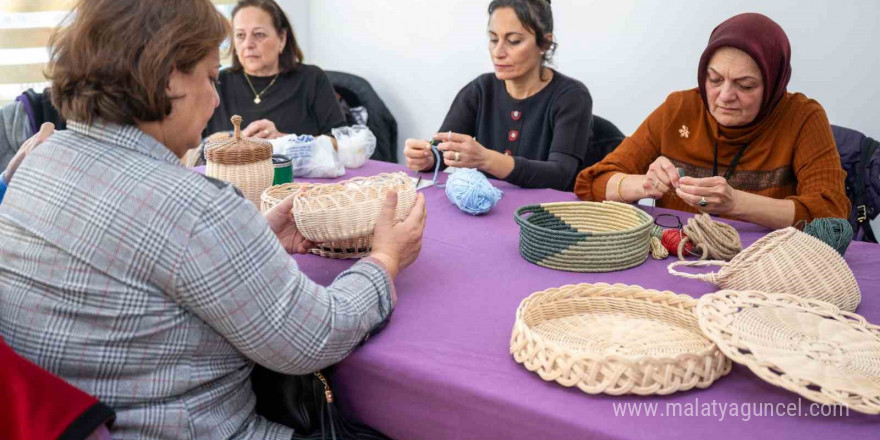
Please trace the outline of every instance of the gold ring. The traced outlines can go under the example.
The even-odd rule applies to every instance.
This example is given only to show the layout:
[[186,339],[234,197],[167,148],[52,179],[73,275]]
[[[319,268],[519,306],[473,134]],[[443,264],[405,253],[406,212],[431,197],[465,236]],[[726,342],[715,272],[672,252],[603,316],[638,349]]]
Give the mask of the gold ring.
[[456,151],[454,155],[454,159],[456,162],[460,161],[460,156],[461,158],[460,152]]

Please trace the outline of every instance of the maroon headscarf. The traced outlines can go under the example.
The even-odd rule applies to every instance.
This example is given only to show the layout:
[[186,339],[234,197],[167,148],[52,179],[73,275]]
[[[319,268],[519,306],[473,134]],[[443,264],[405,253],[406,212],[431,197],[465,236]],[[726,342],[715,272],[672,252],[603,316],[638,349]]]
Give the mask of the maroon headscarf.
[[764,88],[761,108],[755,119],[748,126],[757,124],[772,112],[784,95],[791,76],[791,50],[789,41],[784,31],[778,24],[762,14],[754,13],[744,13],[733,17],[718,25],[711,34],[708,45],[701,56],[698,72],[698,83],[704,104],[709,108],[705,86],[708,64],[713,54],[721,47],[732,47],[744,51],[754,60],[761,70]]

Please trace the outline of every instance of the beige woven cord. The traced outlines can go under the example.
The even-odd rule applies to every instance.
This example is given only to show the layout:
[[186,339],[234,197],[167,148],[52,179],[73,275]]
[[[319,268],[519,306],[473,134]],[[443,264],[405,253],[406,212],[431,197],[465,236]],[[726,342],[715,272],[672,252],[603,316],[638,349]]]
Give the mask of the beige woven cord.
[[730,261],[742,250],[741,238],[735,228],[727,224],[715,221],[707,214],[704,213],[691,218],[683,228],[685,236],[680,242],[678,248],[678,255],[680,260],[684,260],[683,252],[687,241],[691,241],[695,248],[703,250],[701,259],[720,260]]

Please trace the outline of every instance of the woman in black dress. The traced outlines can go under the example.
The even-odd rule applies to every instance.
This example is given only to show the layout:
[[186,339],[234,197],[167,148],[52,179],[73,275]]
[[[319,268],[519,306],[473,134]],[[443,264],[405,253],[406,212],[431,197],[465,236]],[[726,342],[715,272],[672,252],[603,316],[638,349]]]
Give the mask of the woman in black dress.
[[[577,172],[603,158],[605,150],[591,141],[594,136],[591,95],[585,85],[546,66],[551,60],[556,44],[553,37],[553,20],[550,3],[546,0],[493,0],[489,7],[489,52],[494,65],[494,72],[481,75],[462,89],[455,99],[435,139],[441,142],[438,146],[443,156],[441,167],[450,166],[478,169],[488,175],[525,188],[552,188],[571,191]],[[407,139],[404,150],[407,166],[414,170],[429,170],[435,167],[435,159],[428,142],[418,139]]]

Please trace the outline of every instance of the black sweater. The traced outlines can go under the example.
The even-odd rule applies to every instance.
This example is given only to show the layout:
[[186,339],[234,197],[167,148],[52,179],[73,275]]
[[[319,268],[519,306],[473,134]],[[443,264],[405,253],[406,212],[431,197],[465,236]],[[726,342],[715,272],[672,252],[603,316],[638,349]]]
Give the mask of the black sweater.
[[[221,103],[209,121],[203,137],[222,131],[232,131],[231,116],[237,114],[243,117],[243,128],[255,120],[266,119],[273,121],[278,131],[287,134],[330,135],[331,129],[345,126],[346,122],[332,86],[325,72],[316,66],[299,64],[293,70],[279,75],[276,81],[261,97],[261,104],[253,103],[255,95],[246,81],[243,71],[234,71],[227,69],[220,72],[218,90]],[[265,89],[270,83],[273,77],[250,77],[251,82],[258,93]]]
[[456,97],[439,131],[444,132],[451,131],[473,136],[483,147],[514,156],[515,167],[505,181],[526,188],[550,188],[571,191],[578,172],[588,165],[599,161],[605,153],[588,147],[592,136],[592,100],[588,90],[583,83],[554,71],[554,76],[549,84],[535,95],[522,100],[516,100],[507,93],[504,82],[491,73],[481,75],[462,89]]

